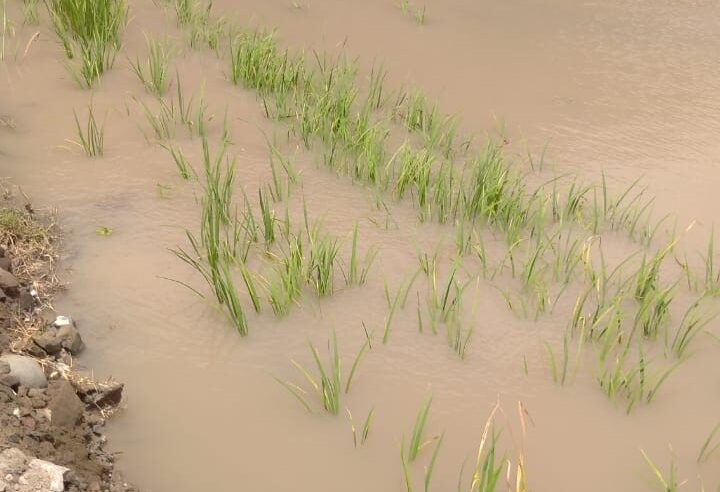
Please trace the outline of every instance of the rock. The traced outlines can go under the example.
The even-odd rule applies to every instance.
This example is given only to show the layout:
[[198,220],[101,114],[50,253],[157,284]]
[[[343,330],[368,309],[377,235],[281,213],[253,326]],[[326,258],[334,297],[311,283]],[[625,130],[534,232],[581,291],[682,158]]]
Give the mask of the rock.
[[85,347],[84,343],[74,323],[66,325],[60,327],[57,331],[56,337],[60,342],[62,347],[68,350],[71,354],[75,355],[81,352]]
[[57,337],[55,333],[47,332],[41,332],[43,333],[34,334],[32,338],[35,344],[45,351],[49,355],[56,355],[60,352],[62,347],[61,340]]
[[7,296],[15,298],[19,296],[19,289],[20,285],[19,282],[15,276],[9,272],[3,269],[0,269],[0,288]]
[[52,324],[57,328],[61,328],[61,327],[73,325],[74,326],[74,322],[71,317],[65,316],[57,316],[55,320],[54,320]]
[[50,396],[50,402],[48,407],[51,412],[51,422],[53,426],[68,427],[74,427],[79,421],[82,416],[84,409],[84,405],[76,393],[73,387],[68,381],[63,379],[53,383],[49,390]]
[[5,477],[8,475],[20,475],[26,468],[28,457],[23,452],[16,448],[7,448],[0,455],[0,476]]
[[10,259],[6,257],[0,257],[0,269],[2,269],[8,272],[12,273],[12,264]]
[[32,459],[28,465],[27,471],[21,475],[18,481],[20,485],[19,492],[32,491],[63,492],[65,488],[65,475],[70,469],[57,465],[50,462],[38,459]]
[[29,357],[13,354],[0,355],[0,361],[6,362],[10,368],[9,376],[16,377],[20,385],[30,388],[42,388],[47,386],[47,380],[43,370],[38,362]]
[[17,302],[21,310],[27,311],[33,308],[34,302],[34,298],[30,292],[25,289],[21,289]]

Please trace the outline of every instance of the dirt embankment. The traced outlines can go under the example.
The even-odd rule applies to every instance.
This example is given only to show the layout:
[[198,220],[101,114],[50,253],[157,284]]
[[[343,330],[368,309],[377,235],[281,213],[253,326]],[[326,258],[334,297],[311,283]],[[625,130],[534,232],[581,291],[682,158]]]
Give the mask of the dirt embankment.
[[3,193],[0,212],[0,491],[134,491],[114,469],[114,456],[105,449],[104,424],[121,401],[123,385],[113,381],[96,381],[76,368],[73,358],[85,348],[82,339],[73,319],[55,314],[50,303],[53,296],[61,287],[54,274],[58,243],[56,231],[48,216],[37,214],[29,204],[19,208],[8,193]]

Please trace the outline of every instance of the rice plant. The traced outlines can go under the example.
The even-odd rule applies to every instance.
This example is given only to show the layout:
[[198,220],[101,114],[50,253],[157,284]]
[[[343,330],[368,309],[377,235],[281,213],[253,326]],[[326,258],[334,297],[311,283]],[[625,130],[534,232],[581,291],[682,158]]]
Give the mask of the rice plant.
[[263,235],[266,248],[268,248],[271,244],[275,242],[275,228],[276,224],[275,211],[271,206],[268,199],[267,194],[263,194],[262,189],[258,188],[258,197],[261,214],[261,223],[263,227]]
[[169,152],[173,160],[182,179],[189,180],[191,176],[197,177],[196,173],[184,154],[181,147],[170,143],[165,144],[161,143],[160,145]]
[[417,24],[421,25],[425,24],[426,16],[426,7],[424,6],[416,9],[413,15],[414,18],[417,23]]
[[641,452],[648,466],[651,470],[663,492],[675,492],[679,490],[681,484],[678,483],[676,463],[675,465],[674,458],[671,462],[669,471],[666,477],[641,448]]
[[104,124],[98,125],[91,105],[88,110],[87,121],[83,128],[80,123],[77,113],[73,112],[74,114],[79,141],[74,143],[82,148],[87,156],[92,157],[102,156],[104,151]]
[[[505,462],[503,458],[498,456],[497,444],[499,435],[493,427],[495,414],[499,407],[496,405],[486,422],[477,452],[477,456],[474,468],[473,468],[470,482],[468,490],[463,488],[464,463],[461,468],[457,491],[466,490],[469,492],[494,492],[498,486],[502,471],[505,466]],[[511,468],[508,465],[508,477]],[[522,492],[517,487],[515,492]]]
[[[329,360],[327,364],[323,363],[318,350],[313,344],[309,343],[316,369],[316,375],[294,360],[291,361],[293,365],[305,378],[321,401],[324,410],[333,415],[338,415],[342,391],[341,384],[341,361],[338,349],[335,331],[333,329],[328,345]],[[295,396],[308,411],[313,411],[305,396],[307,392],[297,385],[275,378],[283,386]],[[365,350],[361,349],[354,361],[353,368],[357,365]],[[354,373],[354,368],[346,383],[346,390],[348,390]],[[366,418],[366,424],[369,430],[369,422]]]
[[713,428],[704,442],[698,455],[697,460],[699,463],[705,461],[714,453],[720,448],[720,442],[714,442],[715,436],[720,430],[720,421]]
[[368,249],[361,265],[357,249],[358,231],[358,224],[356,223],[353,230],[351,242],[351,253],[348,271],[346,277],[346,284],[351,285],[355,284],[359,285],[363,285],[366,283],[368,274],[377,254],[377,249],[373,248]]
[[319,222],[314,224],[311,228],[307,229],[307,234],[309,253],[306,265],[306,277],[307,281],[314,289],[319,297],[333,294],[334,284],[334,271],[336,259],[339,251],[339,246],[338,241],[329,234],[323,231]]
[[[204,262],[200,244],[194,236],[188,231],[186,235],[192,247],[192,253],[187,252],[180,247],[172,252],[181,260],[200,273],[212,290],[219,305],[224,308],[228,316],[241,336],[246,336],[248,332],[248,326],[245,313],[235,287],[234,280],[230,267],[230,258],[224,254],[219,254],[211,248],[206,252]],[[205,300],[205,295],[186,284],[180,283]]]
[[[172,102],[168,103],[162,98],[157,99],[159,106],[158,111],[154,112],[149,106],[142,101],[136,99],[153,131],[154,136],[157,141],[168,141],[175,137],[178,115],[175,107]],[[148,136],[144,137],[149,141]]]
[[436,436],[428,440],[423,440],[423,436],[426,423],[432,401],[432,395],[423,402],[421,404],[416,417],[407,451],[407,458],[410,463],[415,460],[420,450],[432,442],[438,439]]
[[127,21],[128,8],[124,0],[108,0],[104,1],[88,0],[47,0],[46,4],[56,33],[69,60],[79,59],[79,63],[68,65],[71,73],[78,83],[85,87],[91,87],[102,74],[113,66],[117,53],[121,46],[121,33]]
[[269,301],[276,316],[283,316],[288,312],[292,304],[297,300],[301,293],[302,284],[304,281],[304,261],[302,243],[297,236],[288,237],[287,251],[282,251],[280,256],[274,267],[274,276],[268,283],[267,289]]
[[23,9],[24,23],[27,25],[39,25],[39,14],[38,7],[40,3],[40,0],[23,0]]
[[711,230],[708,242],[707,252],[704,258],[705,274],[705,288],[708,294],[713,295],[720,295],[720,268],[717,268],[715,260],[716,253],[714,245],[714,226]]
[[354,421],[351,413],[349,409],[346,410],[348,415],[349,420],[351,424],[351,429],[353,436],[353,444],[356,449],[360,445],[364,445],[369,435],[371,425],[373,420],[374,414],[374,408],[371,408],[368,414],[364,420],[359,435],[355,427]]
[[165,42],[151,39],[146,36],[146,43],[148,51],[148,56],[146,63],[142,63],[138,57],[135,62],[131,62],[131,68],[143,85],[148,91],[156,96],[160,97],[164,95],[168,87],[167,75],[169,66],[170,56],[169,50]]
[[700,304],[703,298],[702,297],[690,305],[683,316],[674,337],[669,345],[670,349],[673,351],[677,358],[682,358],[692,341],[706,325],[715,319],[719,313],[712,314],[704,313],[700,312]]

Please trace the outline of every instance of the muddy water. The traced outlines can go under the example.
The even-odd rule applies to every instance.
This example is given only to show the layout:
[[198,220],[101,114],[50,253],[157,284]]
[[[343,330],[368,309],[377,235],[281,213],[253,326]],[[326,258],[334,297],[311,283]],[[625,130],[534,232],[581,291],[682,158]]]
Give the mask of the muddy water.
[[[16,119],[15,131],[0,130],[1,171],[43,206],[57,206],[67,235],[66,277],[73,285],[57,307],[77,318],[90,348],[80,361],[104,375],[114,375],[128,384],[127,408],[114,421],[112,437],[129,477],[149,491],[322,490],[403,491],[399,454],[402,435],[409,435],[418,405],[429,394],[435,395],[427,434],[446,432],[434,479],[435,490],[451,490],[464,459],[472,459],[488,414],[499,397],[507,416],[500,419],[506,448],[520,441],[514,406],[521,399],[532,418],[525,448],[531,490],[654,490],[640,447],[666,470],[673,450],[682,478],[692,479],[687,489],[697,490],[699,473],[710,490],[720,481],[718,457],[699,467],[694,460],[720,409],[718,346],[708,338],[699,338],[694,357],[678,370],[652,404],[627,415],[602,394],[592,376],[592,366],[580,369],[565,388],[552,383],[542,341],[556,338],[567,316],[548,316],[535,323],[515,318],[496,291],[482,286],[477,295],[477,321],[467,359],[460,361],[440,337],[418,334],[412,298],[397,318],[388,344],[375,343],[361,363],[353,389],[343,403],[360,422],[373,406],[376,414],[367,445],[354,450],[348,419],[307,413],[270,375],[301,382],[289,359],[311,364],[307,339],[323,348],[331,330],[336,329],[346,371],[365,337],[362,323],[379,333],[386,311],[382,281],[395,287],[416,270],[415,246],[431,251],[450,229],[429,225],[417,226],[414,212],[405,203],[392,207],[394,226],[387,229],[370,193],[317,167],[312,156],[297,153],[308,210],[338,236],[347,236],[356,220],[360,225],[361,250],[375,244],[381,249],[368,284],[318,301],[309,295],[285,318],[277,322],[269,312],[251,318],[251,336],[241,340],[221,315],[167,277],[198,286],[200,280],[167,250],[185,243],[182,227],[198,227],[197,189],[179,179],[166,151],[143,140],[149,129],[133,96],[149,102],[123,55],[93,97],[97,113],[107,115],[105,158],[87,159],[65,140],[75,138],[72,110],[84,111],[90,98],[67,76],[53,35],[44,28],[26,58],[3,63],[1,111]],[[290,2],[215,2],[218,11],[256,25],[278,27],[284,44],[332,50],[342,43],[365,64],[382,60],[392,83],[422,87],[448,111],[460,113],[465,128],[485,132],[504,120],[516,153],[550,144],[547,165],[595,180],[603,169],[617,186],[643,175],[662,212],[673,211],[683,225],[697,218],[696,234],[706,234],[717,210],[718,111],[718,7],[711,2],[497,2],[482,5],[464,0],[427,2],[427,23],[420,27],[390,2],[309,1],[294,9]],[[214,119],[210,139],[220,139],[220,121],[227,105],[239,185],[251,191],[270,179],[263,131],[273,133],[253,95],[239,91],[224,80],[225,62],[184,48],[173,22],[154,6],[136,2],[126,37],[126,55],[144,54],[143,31],[178,40],[175,63],[188,93],[203,90]],[[178,133],[183,148],[197,164],[198,142]],[[21,55],[34,29],[20,28],[14,42]],[[97,236],[98,225],[113,228],[112,236]],[[422,469],[413,467],[420,485]],[[690,239],[690,252],[700,244]]]

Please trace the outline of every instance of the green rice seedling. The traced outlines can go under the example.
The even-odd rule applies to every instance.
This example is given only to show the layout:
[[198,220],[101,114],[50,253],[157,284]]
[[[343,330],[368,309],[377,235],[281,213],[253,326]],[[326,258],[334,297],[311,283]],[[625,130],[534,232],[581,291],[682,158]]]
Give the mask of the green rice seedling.
[[235,262],[239,268],[248,293],[251,299],[252,304],[255,312],[259,313],[261,310],[260,299],[257,292],[252,274],[252,273],[244,262]]
[[39,25],[39,15],[38,6],[40,2],[39,0],[23,0],[23,7],[24,23],[27,25]]
[[569,359],[568,342],[567,334],[563,334],[563,348],[562,357],[559,365],[556,358],[555,353],[551,345],[547,341],[544,343],[550,363],[552,376],[554,382],[564,386],[567,376],[568,363]]
[[334,330],[328,343],[329,361],[327,369],[321,360],[317,348],[310,343],[309,344],[317,369],[318,375],[314,376],[299,363],[292,361],[293,365],[303,374],[321,400],[324,410],[333,415],[337,415],[340,405],[341,383],[341,363],[337,346],[337,340]]
[[[340,407],[341,391],[341,364],[335,331],[333,330],[328,344],[329,360],[327,367],[322,361],[316,347],[309,343],[317,371],[317,376],[313,374],[299,363],[291,361],[294,366],[306,379],[321,400],[324,410],[333,415],[337,415]],[[310,411],[310,406],[304,397],[305,391],[298,386],[291,383],[284,382],[275,378],[287,389]],[[366,420],[363,431],[366,439],[372,417],[372,413]],[[354,368],[365,350],[361,349],[353,366]],[[349,389],[349,379],[345,389]]]
[[708,242],[707,252],[704,258],[705,272],[705,288],[707,293],[711,295],[720,295],[720,269],[716,268],[715,259],[716,253],[714,245],[714,225],[711,230]]
[[400,8],[403,13],[408,13],[410,8],[410,4],[409,0],[400,0],[399,5]]
[[661,265],[668,253],[671,252],[678,240],[673,238],[666,247],[656,252],[655,255],[649,258],[644,255],[636,276],[635,299],[639,302],[651,294],[658,287],[660,269]]
[[208,47],[220,58],[221,41],[229,35],[229,23],[227,19],[223,18],[220,18],[211,23],[209,22],[205,25],[204,34],[205,41]]
[[181,147],[170,143],[161,143],[160,145],[169,152],[173,160],[182,179],[189,180],[191,176],[197,177],[196,173],[184,154]]
[[104,124],[98,125],[91,105],[88,110],[88,115],[84,131],[80,124],[77,113],[73,112],[76,124],[79,142],[74,142],[83,149],[86,155],[90,157],[95,157],[102,156],[104,151]]
[[697,458],[697,462],[700,463],[705,461],[716,451],[720,448],[720,442],[713,442],[716,435],[720,429],[720,421],[714,427],[704,442],[702,447]]
[[586,195],[591,191],[592,187],[588,185],[579,185],[574,179],[568,190],[566,199],[562,202],[558,192],[554,191],[552,195],[552,218],[561,224],[568,222],[575,222],[579,221],[586,202]]
[[368,93],[364,107],[366,107],[371,110],[377,110],[381,108],[384,102],[383,95],[383,89],[385,80],[387,75],[387,71],[382,66],[378,67],[373,66],[369,78],[369,82]]
[[[168,104],[163,98],[158,98],[159,107],[159,111],[156,113],[151,110],[149,106],[142,101],[135,99],[141,107],[145,116],[153,131],[155,139],[159,141],[168,141],[175,137],[177,117],[178,117],[174,104]],[[146,135],[146,140],[149,140]]]
[[358,229],[358,224],[356,223],[353,229],[351,244],[351,253],[348,271],[346,278],[346,284],[351,285],[355,284],[360,285],[365,285],[369,271],[377,255],[377,249],[373,248],[368,249],[366,253],[361,268],[357,249]]
[[412,492],[413,490],[412,479],[405,448],[405,436],[403,435],[401,442],[400,451],[400,455],[404,481],[406,488],[407,492]]
[[437,249],[431,257],[426,253],[420,253],[418,250],[416,253],[421,271],[428,277],[430,277],[431,273],[436,271],[437,265],[438,252]]
[[189,44],[191,48],[198,49],[202,43],[207,41],[206,34],[208,26],[210,22],[210,13],[212,6],[212,2],[209,2],[204,8],[198,3],[196,4],[191,16],[187,31]]
[[80,85],[90,88],[102,74],[113,66],[116,55],[121,46],[121,32],[127,22],[128,8],[124,0],[97,1],[93,0],[47,0],[46,4],[56,33],[62,44],[68,59],[80,58],[79,65],[69,65],[69,69]]
[[434,437],[427,441],[423,441],[423,436],[426,423],[433,397],[429,396],[420,406],[416,417],[407,451],[407,458],[410,463],[415,460],[420,450],[438,438]]
[[314,288],[318,296],[324,296],[331,295],[333,291],[334,266],[339,250],[339,246],[338,241],[327,233],[322,231],[320,223],[316,223],[313,227],[307,230],[309,249],[309,255],[306,267],[306,279]]
[[416,22],[420,25],[424,25],[425,24],[426,16],[426,7],[424,6],[421,8],[419,8],[415,10],[414,15],[413,15]]
[[428,464],[425,468],[424,491],[429,492],[430,488],[430,484],[432,477],[436,460],[444,438],[444,433],[440,435],[434,448],[433,453]]
[[641,452],[647,464],[650,468],[662,488],[662,492],[675,492],[679,490],[680,485],[677,478],[677,471],[674,459],[671,462],[670,469],[666,478],[656,465],[652,461],[642,448]]
[[231,82],[236,85],[241,83],[249,88],[258,90],[261,95],[282,94],[289,92],[300,84],[304,78],[304,57],[291,57],[287,51],[281,52],[272,32],[259,31],[251,34],[247,33],[242,33],[232,40],[230,47],[230,56],[231,62],[229,76]]
[[131,68],[143,85],[148,91],[156,96],[160,97],[164,95],[168,86],[167,75],[170,58],[169,50],[164,42],[151,39],[146,36],[146,43],[148,51],[148,57],[145,65],[137,57],[135,62],[131,62]]
[[202,135],[202,153],[203,167],[206,179],[205,186],[205,192],[208,206],[223,224],[229,224],[231,220],[232,193],[234,180],[235,162],[235,158],[231,159],[227,156],[227,147],[224,141],[221,142],[216,155],[211,157],[209,145],[207,138]]
[[371,347],[371,335],[366,333],[366,339],[357,354],[354,360],[349,373],[348,376],[345,387],[345,393],[348,393],[355,373],[360,362],[367,349]]
[[301,293],[302,282],[304,281],[302,243],[298,237],[288,235],[287,238],[288,243],[287,252],[283,251],[278,263],[275,267],[276,276],[274,281],[270,283],[268,289],[269,301],[277,317],[287,314],[292,303],[298,299]]
[[630,338],[639,327],[641,330],[642,336],[646,338],[655,339],[662,328],[665,328],[669,315],[669,309],[674,297],[677,282],[664,289],[659,288],[641,298],[639,304]]
[[403,290],[402,285],[399,287],[391,302],[388,293],[387,281],[385,284],[386,296],[388,301],[389,309],[388,314],[386,315],[384,323],[383,344],[386,344],[389,339],[393,319],[401,299]]
[[363,423],[363,425],[359,437],[355,427],[353,418],[351,413],[349,409],[346,409],[351,424],[351,428],[353,436],[353,444],[356,449],[358,445],[363,445],[367,440],[374,415],[374,408],[371,408]]
[[258,190],[258,196],[261,214],[263,229],[263,234],[266,248],[270,246],[275,240],[275,225],[276,223],[275,212],[270,205],[267,195],[263,195],[261,187]]
[[625,344],[619,351],[613,363],[601,370],[602,374],[597,375],[601,387],[610,398],[623,397],[627,403],[626,410],[628,414],[636,404],[641,402],[648,404],[652,401],[660,388],[671,374],[679,367],[683,360],[679,360],[662,370],[653,377],[648,372],[649,362],[644,355],[641,344],[638,345],[638,358],[632,362],[628,357],[630,344]]
[[678,358],[682,358],[693,339],[698,335],[703,328],[717,317],[718,313],[711,315],[700,312],[700,304],[703,298],[703,296],[691,304],[686,311],[674,336],[672,342],[669,346]]
[[440,116],[437,105],[429,106],[425,95],[421,91],[417,90],[409,94],[402,94],[396,103],[396,111],[402,118],[404,123],[409,130],[422,132],[426,136],[435,132],[439,123]]
[[[211,288],[219,305],[224,307],[228,316],[241,336],[246,336],[248,332],[248,325],[244,310],[237,294],[229,264],[231,260],[225,255],[219,254],[211,248],[205,255],[205,262],[202,261],[201,248],[199,243],[190,232],[186,231],[187,237],[192,247],[194,254],[189,254],[181,248],[172,251],[176,256],[201,274]],[[195,289],[186,284],[180,283],[202,298],[206,297]]]
[[[496,463],[498,459],[497,452],[497,442],[499,436],[493,428],[494,417],[498,408],[497,404],[486,421],[478,449],[476,461],[471,480],[468,492],[491,492],[495,491],[501,474],[504,467],[504,460],[500,457],[500,462]],[[458,484],[458,491],[462,490],[462,477],[464,469],[464,463],[460,472],[460,476]]]
[[246,193],[243,189],[243,218],[242,227],[245,231],[247,237],[250,242],[254,243],[258,242],[259,237],[257,224],[254,216],[253,211]]
[[174,7],[178,23],[182,27],[186,26],[189,24],[193,17],[197,3],[196,0],[174,0]]
[[[274,201],[278,202],[285,199],[290,191],[290,185],[297,183],[299,176],[295,170],[290,157],[284,157],[275,144],[270,142],[266,137],[269,151],[268,157],[272,175],[272,182],[271,193]],[[286,182],[287,186],[285,187],[278,172],[277,165],[278,162],[285,172]]]

